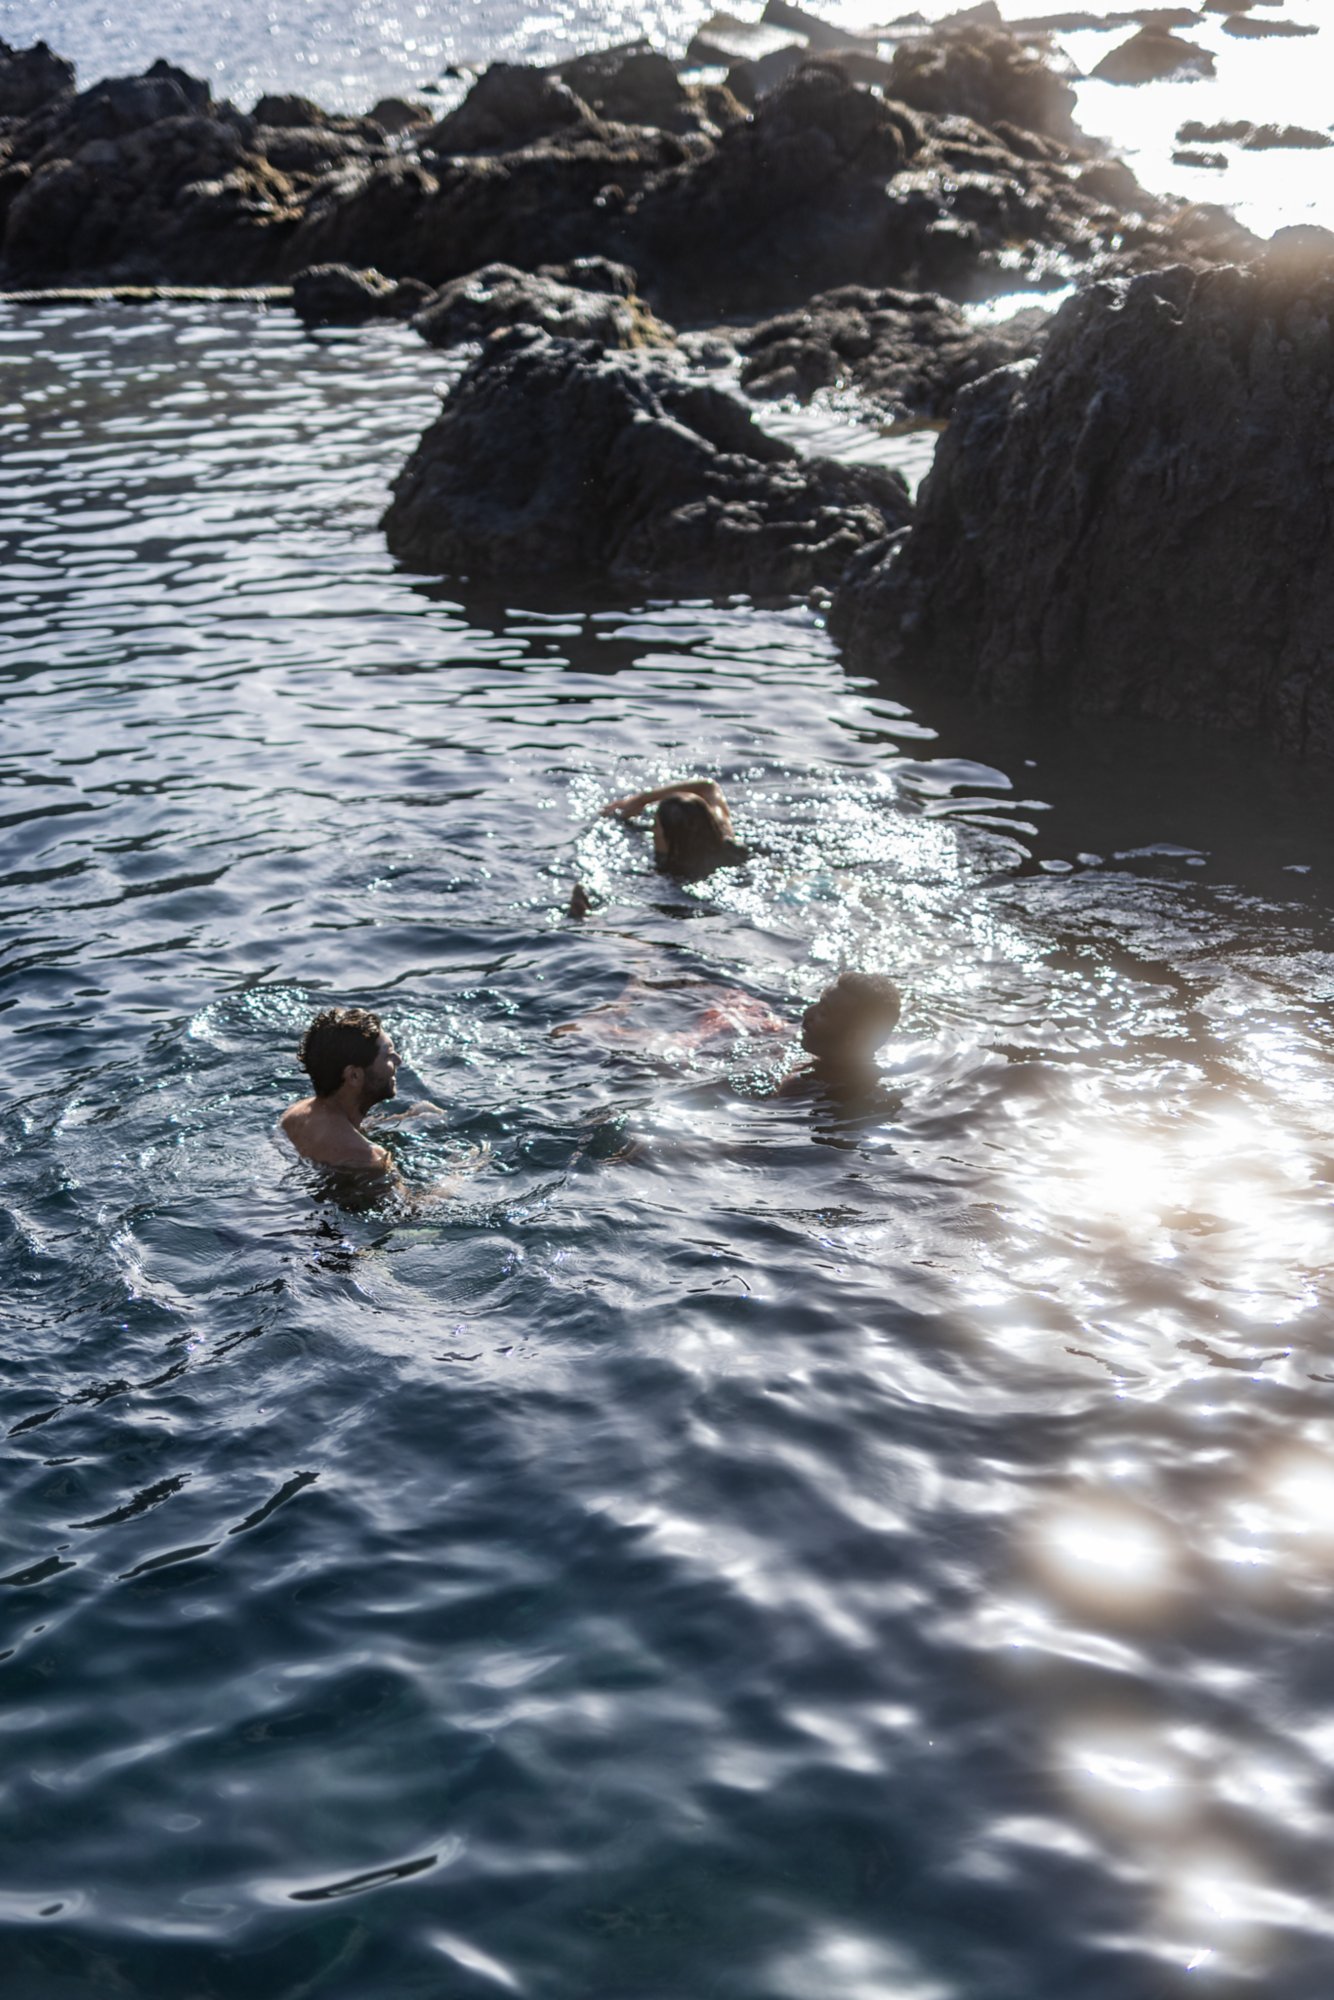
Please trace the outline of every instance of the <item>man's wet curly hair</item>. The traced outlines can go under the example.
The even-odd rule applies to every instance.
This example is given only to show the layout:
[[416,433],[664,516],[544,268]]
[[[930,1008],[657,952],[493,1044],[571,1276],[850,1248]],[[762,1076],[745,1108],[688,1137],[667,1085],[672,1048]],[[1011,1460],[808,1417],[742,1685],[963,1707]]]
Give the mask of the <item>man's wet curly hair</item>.
[[382,1031],[378,1015],[359,1006],[325,1010],[312,1020],[303,1036],[297,1058],[311,1080],[316,1097],[332,1096],[342,1084],[345,1069],[349,1064],[367,1067],[374,1061]]

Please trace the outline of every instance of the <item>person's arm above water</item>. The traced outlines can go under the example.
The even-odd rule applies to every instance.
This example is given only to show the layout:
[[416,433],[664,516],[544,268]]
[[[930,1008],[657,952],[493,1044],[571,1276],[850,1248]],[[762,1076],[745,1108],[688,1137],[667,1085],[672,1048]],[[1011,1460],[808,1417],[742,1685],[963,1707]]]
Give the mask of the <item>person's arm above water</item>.
[[673,795],[686,794],[700,797],[722,817],[725,832],[730,835],[732,830],[729,810],[722,788],[713,779],[685,779],[610,801],[601,810],[601,816],[632,818],[649,806]]

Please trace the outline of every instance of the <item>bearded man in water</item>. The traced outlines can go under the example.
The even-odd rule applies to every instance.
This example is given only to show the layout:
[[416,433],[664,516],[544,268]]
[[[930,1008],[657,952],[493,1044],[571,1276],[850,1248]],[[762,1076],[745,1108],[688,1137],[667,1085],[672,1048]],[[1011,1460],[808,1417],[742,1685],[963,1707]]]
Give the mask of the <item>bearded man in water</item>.
[[358,1007],[326,1009],[309,1024],[297,1054],[312,1083],[315,1094],[288,1107],[279,1119],[280,1129],[302,1157],[323,1166],[384,1172],[390,1167],[389,1154],[362,1132],[362,1121],[373,1107],[394,1097],[400,1057],[375,1013]]

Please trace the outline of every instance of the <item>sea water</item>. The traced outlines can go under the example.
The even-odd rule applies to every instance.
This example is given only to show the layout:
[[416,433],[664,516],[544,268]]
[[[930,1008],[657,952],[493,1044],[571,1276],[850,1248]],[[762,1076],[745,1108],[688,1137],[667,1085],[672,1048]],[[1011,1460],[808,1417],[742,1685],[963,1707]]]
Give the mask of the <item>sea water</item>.
[[[395,569],[376,524],[389,484],[457,364],[395,326],[305,338],[287,312],[233,307],[0,309],[0,771],[3,1563],[0,1567],[0,1916],[6,1989],[27,2000],[525,1995],[537,2000],[1113,2000],[1206,1991],[1327,2000],[1334,1756],[1327,1630],[1334,1599],[1334,1338],[1330,1315],[1334,948],[1328,782],[1250,747],[1129,725],[1062,726],[849,678],[811,609],[432,581]],[[333,1000],[378,1006],[405,1057],[400,1093],[444,1107],[397,1142],[405,1193],[381,1205],[340,1204],[272,1139],[305,1020]],[[891,972],[906,1000],[873,1101],[784,1094],[800,1007],[846,965]],[[645,833],[599,815],[610,796],[703,767],[725,783],[750,864],[682,889],[654,874]],[[790,1032],[699,1043],[696,985],[741,987]],[[649,1037],[550,1032],[619,999],[637,978]],[[785,414],[799,443],[850,446],[830,413]],[[919,438],[859,447],[920,471]],[[595,904],[582,924],[565,915],[575,879]]]

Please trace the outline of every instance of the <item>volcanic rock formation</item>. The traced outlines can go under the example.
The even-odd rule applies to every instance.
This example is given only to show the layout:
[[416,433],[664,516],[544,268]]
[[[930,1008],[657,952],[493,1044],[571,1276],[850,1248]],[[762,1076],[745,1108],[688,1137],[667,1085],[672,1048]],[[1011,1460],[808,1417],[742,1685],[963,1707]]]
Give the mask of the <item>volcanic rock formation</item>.
[[906,521],[911,511],[903,481],[879,469],[802,458],[792,447],[763,433],[735,397],[694,381],[669,357],[611,352],[592,342],[560,340],[527,327],[496,333],[458,382],[396,482],[384,524],[391,552],[415,570],[471,577],[554,577],[625,581],[691,591],[790,594],[835,582],[855,552]]
[[1173,269],[1091,287],[1059,310],[1039,360],[996,372],[963,393],[903,543],[856,558],[835,599],[831,621],[857,670],[897,669],[1003,701],[1057,709],[1150,715],[1257,733],[1279,749],[1334,756],[1334,565],[1329,558],[1334,486],[1327,422],[1334,375],[1334,236],[1305,230],[1283,232],[1251,268]]

